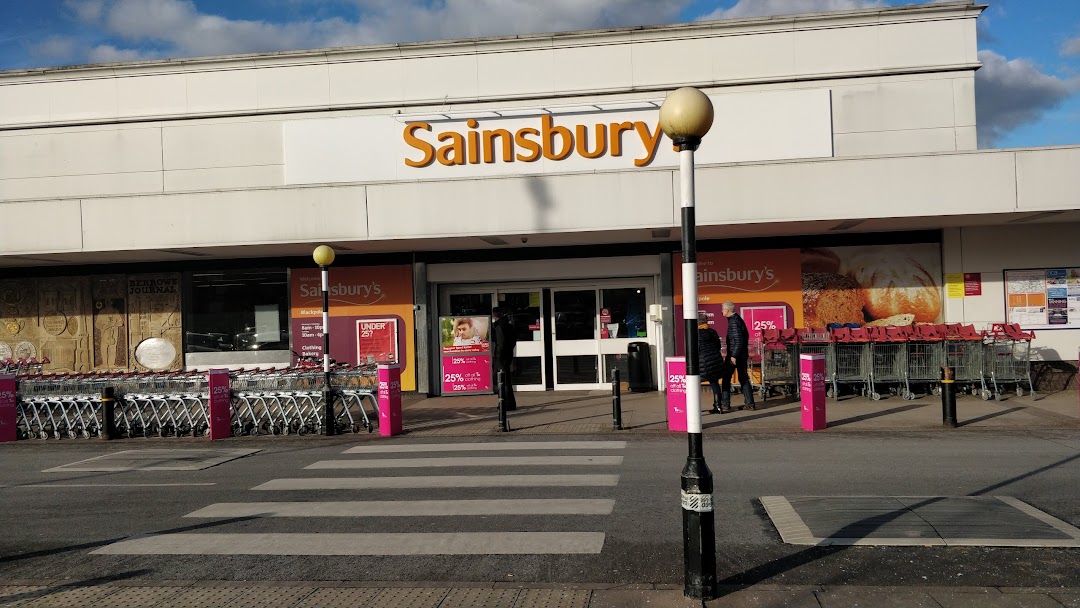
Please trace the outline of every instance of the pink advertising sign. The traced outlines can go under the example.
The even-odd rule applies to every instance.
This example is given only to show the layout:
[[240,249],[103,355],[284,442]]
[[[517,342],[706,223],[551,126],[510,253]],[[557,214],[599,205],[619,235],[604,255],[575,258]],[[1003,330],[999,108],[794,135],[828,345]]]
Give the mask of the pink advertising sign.
[[822,430],[826,428],[826,407],[825,356],[820,354],[801,354],[800,359],[800,393],[802,429],[809,431]]
[[752,335],[759,334],[761,330],[787,329],[787,320],[786,307],[782,306],[743,306],[740,313]]
[[667,357],[665,361],[667,417],[669,431],[687,432],[686,392],[686,366],[684,357]]
[[370,361],[382,363],[398,363],[398,341],[397,320],[393,318],[383,318],[381,319],[360,319],[356,321],[357,341],[357,360],[362,364]]
[[17,402],[15,377],[8,375],[0,376],[0,442],[9,442],[17,440]]
[[378,365],[378,372],[379,434],[383,436],[392,436],[402,433],[402,416],[400,366],[395,365]]
[[444,394],[490,393],[493,387],[492,382],[492,370],[491,357],[489,353],[480,354],[458,354],[442,356],[442,385]]
[[209,396],[210,440],[224,439],[231,437],[231,398],[230,377],[227,369],[213,369],[208,372]]

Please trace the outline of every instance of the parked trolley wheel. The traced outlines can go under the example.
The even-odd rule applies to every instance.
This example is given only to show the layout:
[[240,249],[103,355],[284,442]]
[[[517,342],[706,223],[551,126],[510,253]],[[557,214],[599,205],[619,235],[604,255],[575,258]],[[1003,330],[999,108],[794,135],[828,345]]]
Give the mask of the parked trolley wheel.
[[999,392],[994,394],[994,397],[996,401],[1003,401],[1004,399],[1004,395]]
[[875,401],[879,401],[881,399],[881,395],[877,392],[873,392],[871,395],[871,399]]
[[990,399],[993,395],[993,394],[989,389],[985,389],[981,391],[980,395],[983,400],[986,401],[990,400]]
[[1023,397],[1025,393],[1024,389],[1022,387],[1018,386],[1017,385],[1016,392],[1016,396],[1019,397]]

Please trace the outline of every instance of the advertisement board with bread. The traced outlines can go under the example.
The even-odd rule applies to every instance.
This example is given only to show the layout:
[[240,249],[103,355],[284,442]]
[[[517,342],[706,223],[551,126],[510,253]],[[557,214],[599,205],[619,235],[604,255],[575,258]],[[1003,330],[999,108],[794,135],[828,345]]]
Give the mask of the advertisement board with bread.
[[804,319],[807,326],[822,327],[832,324],[883,325],[908,325],[914,323],[940,323],[943,304],[940,246],[936,244],[886,245],[804,249],[802,258]]

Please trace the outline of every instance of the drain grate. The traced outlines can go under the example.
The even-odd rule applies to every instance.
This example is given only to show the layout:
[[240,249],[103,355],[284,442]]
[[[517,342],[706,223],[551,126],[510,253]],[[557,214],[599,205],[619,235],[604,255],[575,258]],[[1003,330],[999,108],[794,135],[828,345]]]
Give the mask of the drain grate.
[[1012,497],[900,497],[878,496],[844,497],[795,497],[768,496],[759,498],[785,543],[799,545],[911,545],[1034,547],[1080,547],[1080,529]]

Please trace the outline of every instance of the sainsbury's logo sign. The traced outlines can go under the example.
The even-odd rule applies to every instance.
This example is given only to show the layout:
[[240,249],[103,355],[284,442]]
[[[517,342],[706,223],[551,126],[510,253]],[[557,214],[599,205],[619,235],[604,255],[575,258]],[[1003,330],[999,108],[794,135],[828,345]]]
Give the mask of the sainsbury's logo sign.
[[437,163],[446,166],[454,166],[517,162],[528,163],[543,159],[559,161],[575,156],[587,159],[596,159],[606,156],[621,157],[631,141],[635,150],[640,150],[636,144],[639,140],[644,152],[635,152],[634,167],[646,167],[653,161],[659,148],[662,134],[658,124],[652,127],[644,121],[627,121],[566,126],[555,124],[553,116],[543,115],[537,127],[522,127],[512,132],[504,128],[481,129],[479,121],[469,118],[465,123],[467,129],[464,133],[452,130],[435,133],[430,123],[422,122],[407,123],[403,131],[404,142],[410,149],[403,163],[408,167],[421,168]]
[[779,284],[775,271],[768,266],[760,269],[733,269],[729,267],[715,270],[707,269],[697,271],[697,284],[745,292],[760,292],[765,291]]

